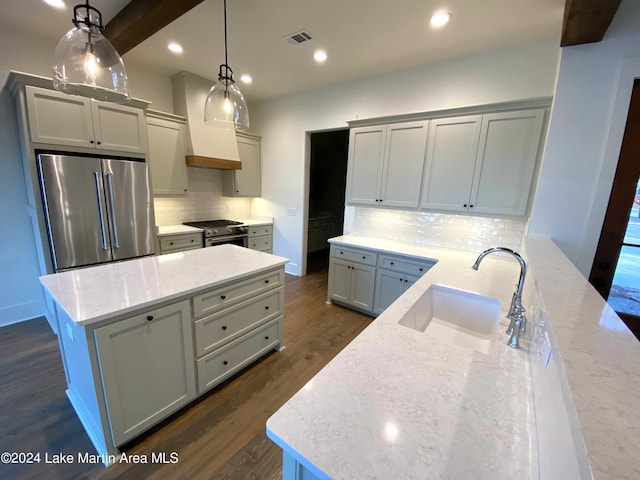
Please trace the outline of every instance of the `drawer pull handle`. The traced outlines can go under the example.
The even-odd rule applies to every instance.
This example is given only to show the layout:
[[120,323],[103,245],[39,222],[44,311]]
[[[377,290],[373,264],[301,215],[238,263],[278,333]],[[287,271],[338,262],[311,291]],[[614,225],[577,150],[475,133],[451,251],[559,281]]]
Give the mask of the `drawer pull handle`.
[[423,268],[419,268],[419,271],[422,272],[423,270]]
[[228,365],[228,361],[224,360],[223,363],[223,365],[226,365],[224,366]]
[[222,295],[219,297],[223,300],[225,300],[226,299],[226,295]]
[[394,262],[390,262],[390,265],[394,265]]
[[146,318],[147,321],[152,321],[154,319],[153,315],[148,315]]
[[265,305],[265,310],[269,310],[270,307],[267,305],[266,307]]
[[170,245],[174,245],[174,242],[170,242]]
[[366,259],[366,256],[362,256],[362,259]]
[[267,340],[269,339],[269,336],[266,336],[264,337],[266,341]]
[[222,330],[226,330],[227,328],[226,324],[225,326],[224,324],[222,327]]
[[269,283],[269,279],[265,279],[264,283],[265,282],[267,285]]

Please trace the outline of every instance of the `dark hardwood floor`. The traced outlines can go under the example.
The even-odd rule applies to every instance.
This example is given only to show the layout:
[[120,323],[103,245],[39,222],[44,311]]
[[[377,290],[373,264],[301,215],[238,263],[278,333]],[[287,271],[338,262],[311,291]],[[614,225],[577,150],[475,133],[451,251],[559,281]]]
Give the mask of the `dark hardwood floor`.
[[[178,463],[116,464],[109,467],[77,463],[78,454],[97,454],[65,395],[66,383],[56,338],[43,318],[0,328],[0,452],[40,453],[41,463],[26,465],[0,463],[0,478],[5,479],[241,479],[277,479],[281,477],[281,450],[265,436],[265,423],[269,417],[371,322],[372,318],[338,306],[326,304],[327,274],[327,256],[321,255],[310,258],[307,277],[286,276],[285,311],[285,350],[272,352],[123,448],[128,455],[144,454],[150,457],[152,452],[178,453]],[[60,453],[72,455],[72,464],[45,464],[43,459]]]

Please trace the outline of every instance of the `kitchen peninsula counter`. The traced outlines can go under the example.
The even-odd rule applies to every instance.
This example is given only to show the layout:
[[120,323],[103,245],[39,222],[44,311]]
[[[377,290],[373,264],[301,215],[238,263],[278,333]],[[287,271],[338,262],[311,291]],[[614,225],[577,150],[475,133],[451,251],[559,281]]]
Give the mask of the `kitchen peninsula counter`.
[[476,254],[347,234],[331,240],[334,245],[439,261],[267,421],[267,435],[283,449],[283,470],[285,480],[302,470],[311,479],[391,478],[522,479],[633,479],[640,478],[640,462],[634,453],[640,446],[640,414],[635,407],[640,396],[640,346],[628,329],[549,238],[526,238],[522,252],[529,266],[523,299],[529,324],[518,351],[507,347],[506,319],[502,318],[497,352],[489,356],[405,327],[397,322],[418,306],[422,295],[433,285],[442,285],[500,299],[505,314],[520,270],[514,258],[485,257],[478,271],[471,270]]

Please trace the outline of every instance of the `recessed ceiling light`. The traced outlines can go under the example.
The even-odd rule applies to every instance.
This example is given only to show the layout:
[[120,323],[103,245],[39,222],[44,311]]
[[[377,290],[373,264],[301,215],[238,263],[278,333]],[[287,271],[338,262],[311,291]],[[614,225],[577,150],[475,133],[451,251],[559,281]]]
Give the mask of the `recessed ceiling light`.
[[63,0],[43,0],[44,2],[53,7],[58,9],[62,9],[66,8],[66,6]]
[[241,81],[246,84],[250,84],[252,82],[252,78],[250,75],[246,74],[242,74],[240,78]]
[[175,53],[182,53],[183,51],[183,49],[181,45],[175,42],[174,42],[167,44],[167,48],[171,51]]
[[314,54],[314,58],[317,63],[323,63],[326,61],[327,57],[327,55],[325,51],[323,50],[316,50]]
[[443,26],[447,24],[451,18],[451,14],[445,11],[440,11],[433,14],[430,21],[432,27],[438,28]]

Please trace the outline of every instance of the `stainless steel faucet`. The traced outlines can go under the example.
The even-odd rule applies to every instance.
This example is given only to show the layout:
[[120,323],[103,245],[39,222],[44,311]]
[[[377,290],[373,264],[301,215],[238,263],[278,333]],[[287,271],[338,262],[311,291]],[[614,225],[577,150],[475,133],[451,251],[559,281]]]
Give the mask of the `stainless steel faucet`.
[[492,247],[482,252],[477,258],[472,267],[474,270],[478,270],[480,264],[484,257],[491,253],[504,252],[511,254],[517,259],[521,266],[519,279],[516,290],[513,295],[509,311],[506,317],[510,319],[510,323],[506,333],[510,335],[508,345],[513,348],[519,348],[519,342],[520,334],[525,332],[526,328],[527,320],[524,315],[525,309],[522,305],[522,292],[527,270],[527,266],[520,254],[506,247]]

